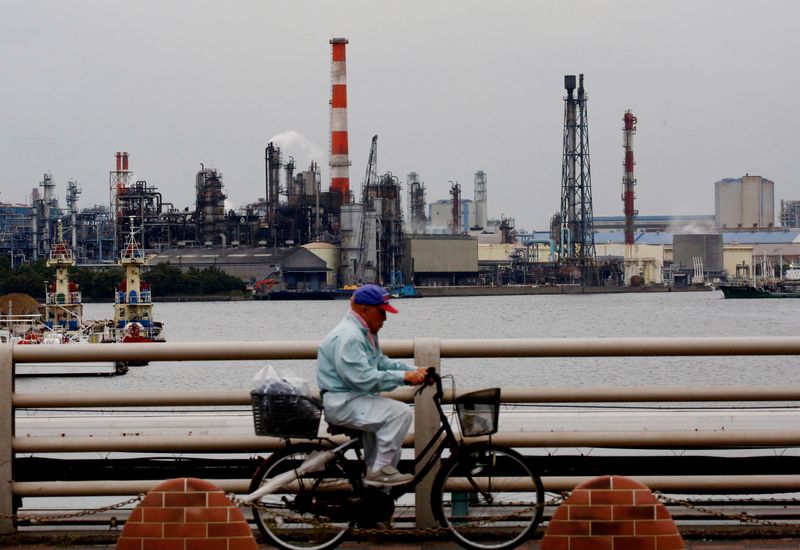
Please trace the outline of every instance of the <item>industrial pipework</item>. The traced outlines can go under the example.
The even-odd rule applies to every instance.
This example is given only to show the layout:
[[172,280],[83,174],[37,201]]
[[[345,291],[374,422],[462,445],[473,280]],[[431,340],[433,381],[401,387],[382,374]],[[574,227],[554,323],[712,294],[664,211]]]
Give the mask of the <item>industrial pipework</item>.
[[346,46],[349,41],[345,38],[333,38],[329,41],[332,46],[331,80],[330,121],[331,132],[330,145],[330,153],[331,191],[338,191],[341,195],[343,204],[350,202],[349,183],[349,161],[347,113],[346,66]]

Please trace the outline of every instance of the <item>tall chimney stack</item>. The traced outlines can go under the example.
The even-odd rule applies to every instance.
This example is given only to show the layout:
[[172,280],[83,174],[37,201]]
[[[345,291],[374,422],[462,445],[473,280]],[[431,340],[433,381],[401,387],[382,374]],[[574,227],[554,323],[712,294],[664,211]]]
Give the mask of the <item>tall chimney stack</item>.
[[637,118],[629,110],[625,112],[623,119],[624,125],[624,142],[625,158],[624,160],[625,172],[623,179],[623,193],[622,198],[624,206],[625,226],[625,241],[626,245],[633,245],[635,235],[634,218],[637,213],[634,207],[634,188],[636,181],[634,177],[634,165],[633,136],[636,131]]
[[331,135],[330,152],[331,191],[337,191],[341,194],[343,204],[349,200],[349,160],[347,114],[346,65],[346,46],[349,41],[345,38],[333,38],[329,41],[332,46],[330,119]]

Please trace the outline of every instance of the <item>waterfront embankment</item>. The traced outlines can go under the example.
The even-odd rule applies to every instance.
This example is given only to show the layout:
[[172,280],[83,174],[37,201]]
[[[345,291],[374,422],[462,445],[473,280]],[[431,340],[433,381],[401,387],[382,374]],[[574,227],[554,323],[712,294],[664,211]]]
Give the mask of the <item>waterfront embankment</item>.
[[647,286],[633,287],[611,286],[599,286],[595,287],[576,285],[561,285],[543,286],[523,285],[493,286],[421,286],[416,289],[422,297],[488,296],[544,295],[579,294],[629,294],[679,292],[706,292],[714,290],[709,286],[685,286],[681,287],[665,286]]

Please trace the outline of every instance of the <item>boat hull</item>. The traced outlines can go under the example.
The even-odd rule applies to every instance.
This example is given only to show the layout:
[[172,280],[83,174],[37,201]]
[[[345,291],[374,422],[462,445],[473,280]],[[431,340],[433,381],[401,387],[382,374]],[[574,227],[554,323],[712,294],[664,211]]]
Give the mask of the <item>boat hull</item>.
[[726,299],[752,299],[775,298],[800,298],[800,291],[793,289],[788,290],[784,289],[773,289],[746,284],[718,285]]

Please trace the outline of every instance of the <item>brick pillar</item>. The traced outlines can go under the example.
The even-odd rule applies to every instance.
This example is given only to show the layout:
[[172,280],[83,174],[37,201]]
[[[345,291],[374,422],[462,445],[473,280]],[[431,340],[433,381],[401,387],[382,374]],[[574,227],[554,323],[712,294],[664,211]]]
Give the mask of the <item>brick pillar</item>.
[[221,489],[206,481],[193,478],[180,478],[163,482],[149,492],[142,502],[135,508],[126,522],[116,546],[116,550],[257,550],[258,546],[241,511],[232,504]]
[[577,486],[566,500],[558,507],[549,524],[540,546],[540,550],[685,550],[685,545],[666,507],[658,501],[647,487],[635,480],[618,476],[604,476],[587,481]]

